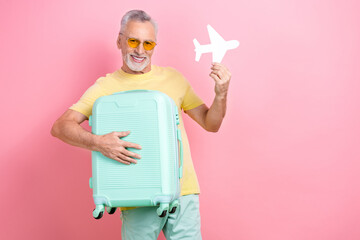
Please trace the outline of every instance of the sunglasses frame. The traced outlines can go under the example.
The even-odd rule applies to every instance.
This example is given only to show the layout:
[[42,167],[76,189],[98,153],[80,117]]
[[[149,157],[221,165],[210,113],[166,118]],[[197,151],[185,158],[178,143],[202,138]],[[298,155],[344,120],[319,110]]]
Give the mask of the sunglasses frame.
[[[144,50],[149,51],[153,50],[157,45],[157,43],[153,41],[147,41],[142,42],[138,39],[130,37],[127,37],[123,34],[121,33],[119,34],[125,36],[126,38],[127,43],[130,48],[136,48],[142,43]],[[136,47],[132,47],[129,43],[130,38],[131,39],[136,40],[138,43]],[[154,43],[155,44],[151,49],[147,50],[145,46],[145,44],[146,42],[150,43],[151,46]]]

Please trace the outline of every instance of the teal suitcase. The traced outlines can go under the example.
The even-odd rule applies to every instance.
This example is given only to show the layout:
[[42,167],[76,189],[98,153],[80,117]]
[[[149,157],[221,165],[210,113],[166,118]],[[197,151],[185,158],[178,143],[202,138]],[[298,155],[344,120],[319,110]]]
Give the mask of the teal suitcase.
[[114,213],[117,207],[128,207],[159,206],[157,212],[160,217],[164,217],[168,213],[174,213],[179,203],[177,199],[180,194],[180,179],[182,175],[182,169],[183,159],[181,134],[178,128],[179,120],[179,115],[177,107],[172,99],[161,91],[145,90],[134,90],[116,93],[98,98],[93,105],[92,114],[89,118],[89,124],[92,128],[92,134],[103,135],[115,131],[130,131],[130,134],[121,139],[141,145],[142,149],[127,149],[142,155],[137,164],[126,165],[106,157],[99,152],[92,150],[92,176],[90,180],[90,186],[93,190],[93,197],[96,207],[93,212],[93,217],[97,219],[101,218],[105,210],[110,214]]

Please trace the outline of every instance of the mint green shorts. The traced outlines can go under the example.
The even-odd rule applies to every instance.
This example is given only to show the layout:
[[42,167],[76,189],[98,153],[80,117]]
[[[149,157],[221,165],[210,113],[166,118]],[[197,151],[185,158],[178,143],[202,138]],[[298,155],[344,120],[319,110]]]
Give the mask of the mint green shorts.
[[162,230],[167,240],[175,240],[179,239],[184,240],[201,240],[200,222],[199,203],[199,195],[188,195],[179,197],[180,204],[175,213],[171,214],[167,213],[165,217],[161,218],[157,215],[156,211],[158,207],[142,207],[134,209],[121,211],[122,227],[121,233],[123,240],[156,240]]

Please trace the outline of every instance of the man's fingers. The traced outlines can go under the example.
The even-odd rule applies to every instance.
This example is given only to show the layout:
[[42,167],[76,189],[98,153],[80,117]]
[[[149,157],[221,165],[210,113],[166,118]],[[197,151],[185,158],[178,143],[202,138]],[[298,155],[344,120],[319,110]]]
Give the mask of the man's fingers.
[[216,73],[220,73],[221,75],[220,76],[221,78],[228,75],[231,75],[230,72],[229,72],[226,70],[221,68],[219,69],[213,69],[212,72]]
[[213,73],[211,73],[210,76],[211,77],[216,81],[218,82],[222,80],[220,79],[219,79],[218,75],[217,75]]
[[219,63],[215,63],[217,62],[213,63],[212,62],[212,66],[211,64],[212,68],[218,68],[216,69],[222,68],[226,68],[223,64]]
[[125,149],[121,152],[127,156],[139,159],[141,159],[141,156],[140,155]]
[[119,154],[118,155],[115,160],[116,160],[127,165],[131,164],[132,163],[136,164],[137,162],[138,161],[134,159],[129,157],[124,154],[121,153]]
[[130,131],[125,131],[121,132],[113,132],[115,135],[121,138],[122,137],[124,137],[130,134]]
[[212,65],[211,69],[214,70],[218,70],[222,69],[222,67],[218,65]]
[[224,65],[217,63],[216,64],[212,64],[211,69],[214,70],[221,70],[227,73],[230,73],[228,69]]
[[220,80],[221,79],[224,79],[224,73],[220,70],[215,70],[210,73],[212,73],[218,76]]
[[132,163],[137,164],[137,160],[134,159],[130,157],[126,156],[122,159],[124,159],[129,162]]
[[121,154],[122,157],[118,156],[114,157],[113,159],[124,164],[129,165],[130,165],[130,162],[123,160],[123,155]]
[[142,149],[140,145],[135,143],[129,142],[124,141],[123,144],[123,146],[129,148],[133,148],[141,150]]

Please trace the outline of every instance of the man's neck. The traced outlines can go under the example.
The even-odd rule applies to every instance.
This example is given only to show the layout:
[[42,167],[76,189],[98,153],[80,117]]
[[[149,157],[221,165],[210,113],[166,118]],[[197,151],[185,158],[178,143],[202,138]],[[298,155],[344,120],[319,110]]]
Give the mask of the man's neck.
[[151,64],[150,64],[147,66],[141,71],[134,71],[129,68],[126,64],[123,64],[123,66],[121,68],[123,71],[129,74],[136,74],[134,75],[144,74],[151,71]]

